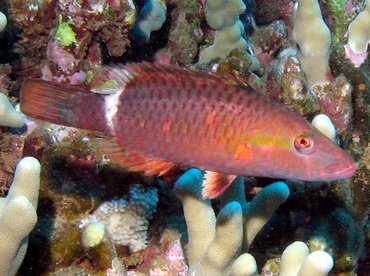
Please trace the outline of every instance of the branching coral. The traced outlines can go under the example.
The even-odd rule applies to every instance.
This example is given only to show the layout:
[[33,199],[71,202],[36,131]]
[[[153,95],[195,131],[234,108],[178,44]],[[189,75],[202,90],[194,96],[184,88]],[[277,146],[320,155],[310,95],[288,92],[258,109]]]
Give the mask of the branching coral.
[[307,276],[313,275],[318,276],[322,276],[327,275],[333,266],[333,260],[331,256],[327,253],[323,251],[316,251],[310,254],[308,248],[306,244],[302,242],[295,242],[287,247],[284,251],[281,257],[280,274],[282,276],[288,276],[292,275]]
[[0,126],[21,127],[24,125],[24,117],[21,113],[16,111],[11,104],[8,99],[4,94],[0,93]]
[[242,23],[239,19],[239,15],[245,11],[246,7],[243,1],[237,0],[219,1],[221,0],[209,0],[206,4],[207,13],[206,13],[207,21],[210,27],[216,29],[214,42],[213,45],[200,52],[199,63],[207,63],[218,58],[224,58],[234,49],[246,49],[247,45],[246,41],[243,37],[244,31],[244,27]]
[[166,19],[166,6],[158,1],[156,0],[147,0],[142,8],[139,13],[138,19],[135,25],[133,32],[134,36],[139,40],[149,41],[152,30],[153,31],[159,30],[162,26]]
[[306,76],[309,87],[311,87],[315,85],[329,82],[330,71],[329,64],[329,58],[331,42],[331,32],[323,20],[319,4],[317,0],[299,0],[297,8],[294,17],[294,24],[293,33],[294,39],[300,47],[300,54],[299,58],[304,72]]
[[230,271],[234,261],[243,252],[247,251],[254,238],[267,222],[274,212],[289,196],[289,191],[286,185],[282,182],[274,183],[263,190],[250,202],[246,202],[244,191],[244,178],[237,178],[229,189],[221,196],[221,210],[216,219],[216,217],[210,201],[202,199],[201,192],[201,184],[203,176],[202,172],[196,169],[191,169],[179,178],[175,184],[175,189],[177,196],[182,200],[184,213],[188,228],[189,242],[187,246],[187,251],[190,273],[194,273],[197,275],[227,275]]
[[370,39],[370,0],[366,0],[366,5],[365,9],[361,12],[349,26],[348,31],[348,44],[345,45],[346,55],[352,62],[357,68],[364,62],[367,57],[368,53],[367,54],[368,46]]
[[13,183],[6,198],[0,199],[0,275],[15,275],[26,253],[28,241],[28,235],[36,224],[37,218],[36,210],[37,208],[40,180],[40,164],[35,158],[27,157],[21,160],[17,167]]

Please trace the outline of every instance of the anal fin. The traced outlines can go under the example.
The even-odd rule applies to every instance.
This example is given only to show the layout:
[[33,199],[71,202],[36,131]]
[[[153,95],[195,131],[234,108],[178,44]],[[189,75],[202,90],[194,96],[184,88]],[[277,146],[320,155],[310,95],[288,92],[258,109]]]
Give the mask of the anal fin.
[[167,173],[173,169],[178,165],[174,163],[158,160],[146,157],[139,154],[122,148],[119,145],[115,139],[100,139],[96,141],[98,142],[99,147],[106,156],[111,159],[116,163],[126,168],[131,171],[138,172],[143,171],[147,175],[156,175],[161,176]]
[[203,198],[208,198],[213,199],[219,196],[227,190],[232,183],[237,177],[236,175],[227,175],[222,173],[210,171],[206,171],[203,181],[203,187],[202,194]]

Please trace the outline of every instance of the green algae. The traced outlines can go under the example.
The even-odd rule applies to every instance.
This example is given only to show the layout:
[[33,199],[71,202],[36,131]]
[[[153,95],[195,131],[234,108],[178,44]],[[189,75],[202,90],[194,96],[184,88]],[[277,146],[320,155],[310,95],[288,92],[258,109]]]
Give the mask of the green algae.
[[63,46],[69,46],[76,42],[76,34],[71,26],[72,25],[74,24],[73,20],[71,19],[66,22],[63,22],[62,16],[59,17],[59,22],[55,35],[56,40]]
[[68,264],[68,265],[72,264],[74,260],[78,259],[78,257],[83,255],[83,251],[82,247],[80,243],[80,239],[81,235],[79,230],[76,226],[70,225],[69,229],[62,235],[57,238],[55,238],[51,244],[51,254],[52,264]]
[[343,40],[347,27],[350,21],[350,19],[347,15],[345,11],[346,0],[328,0],[327,3],[328,7],[332,14],[334,20],[333,33],[333,41],[334,43],[338,43]]

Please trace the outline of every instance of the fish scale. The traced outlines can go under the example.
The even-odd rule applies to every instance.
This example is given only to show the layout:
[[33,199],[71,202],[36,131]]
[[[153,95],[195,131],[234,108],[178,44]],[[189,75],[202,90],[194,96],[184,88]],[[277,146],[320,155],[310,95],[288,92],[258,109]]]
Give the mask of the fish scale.
[[[53,83],[40,80],[27,80],[22,87],[21,108],[25,114],[54,123],[100,131],[113,137],[103,145],[103,149],[116,161],[132,170],[144,170],[153,174],[168,170],[174,164],[198,167],[205,170],[232,176],[245,175],[313,181],[326,181],[347,178],[354,174],[356,166],[352,159],[341,149],[298,114],[269,99],[232,77],[209,74],[204,72],[166,65],[140,63],[102,69],[107,82],[116,84],[115,89],[107,88],[99,81],[97,87],[84,87]],[[207,195],[216,196],[225,189],[210,189]],[[216,179],[234,179],[234,177],[216,177]],[[90,92],[95,92],[109,94],[105,95]],[[79,107],[73,104],[79,102]]]
[[[143,87],[138,87],[136,81],[128,85],[120,100],[122,106],[128,105],[116,118],[117,126],[115,133],[124,148],[129,148],[138,153],[143,154],[150,152],[150,157],[157,158],[163,158],[172,162],[185,163],[191,166],[206,167],[210,162],[219,169],[234,156],[237,150],[238,140],[237,133],[241,133],[253,124],[258,125],[260,121],[261,111],[254,109],[259,107],[258,97],[248,91],[232,86],[227,92],[224,84],[216,86],[214,81],[209,85],[203,82],[195,83],[192,88],[194,92],[193,94],[188,87],[192,80],[185,76],[166,76],[166,80],[160,80],[165,77],[161,75],[146,77],[157,81],[151,83],[143,80]],[[173,116],[169,122],[167,114],[161,108],[164,101],[170,107],[174,102],[178,107],[170,111]],[[207,119],[213,111],[215,114],[213,122],[208,122],[208,128],[203,127],[207,124]],[[256,106],[242,112],[243,106],[247,107],[254,100]],[[140,128],[140,120],[151,122],[144,128]],[[148,107],[145,111],[141,107],[140,101],[148,102]],[[243,124],[231,124],[232,120],[238,121],[243,118]],[[175,86],[177,82],[184,84],[185,90]],[[164,134],[163,129],[169,124],[170,128]],[[196,117],[191,117],[196,112],[201,113]],[[157,85],[166,85],[159,90]],[[142,139],[149,135],[151,139]],[[255,116],[249,116],[255,111]],[[235,130],[229,132],[229,128]],[[178,154],[173,154],[176,150]]]

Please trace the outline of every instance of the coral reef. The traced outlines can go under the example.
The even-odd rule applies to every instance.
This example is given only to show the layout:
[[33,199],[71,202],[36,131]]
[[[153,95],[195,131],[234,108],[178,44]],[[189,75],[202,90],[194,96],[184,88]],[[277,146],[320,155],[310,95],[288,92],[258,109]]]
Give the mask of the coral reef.
[[222,1],[218,0],[210,0],[206,2],[206,16],[208,25],[216,30],[213,45],[201,51],[199,59],[199,63],[208,63],[218,58],[224,58],[234,49],[246,49],[247,43],[243,37],[245,33],[243,23],[238,18],[239,15],[245,11],[246,7],[243,1],[237,0]]
[[313,118],[312,123],[313,126],[320,130],[321,134],[322,133],[329,138],[334,141],[336,141],[337,136],[336,134],[336,130],[332,122],[328,116],[324,114],[318,114]]
[[2,32],[5,28],[7,24],[7,18],[4,13],[3,14],[0,10],[0,32]]
[[151,32],[159,30],[162,26],[165,21],[166,17],[166,6],[162,2],[155,0],[146,0],[142,8],[139,13],[133,32],[134,37],[138,40],[149,41]]
[[323,85],[319,85],[312,88],[317,98],[323,112],[329,116],[333,121],[334,125],[338,128],[340,134],[350,129],[350,125],[352,121],[353,112],[352,105],[352,87],[345,77],[339,76],[329,83],[331,84]]
[[9,187],[12,182],[14,173],[16,168],[16,165],[23,155],[24,137],[23,137],[7,132],[0,134],[0,196],[5,195]]
[[317,0],[301,0],[296,4],[298,5],[294,17],[294,24],[293,33],[294,39],[299,46],[300,52],[299,58],[304,72],[306,76],[309,87],[319,84],[327,83],[330,81],[329,76],[330,76],[329,59],[331,40],[331,34],[329,29],[322,18],[320,7]]
[[364,62],[367,57],[368,53],[367,52],[370,39],[370,1],[366,0],[366,6],[364,10],[355,18],[349,26],[348,31],[348,42],[345,46],[347,56],[357,68]]
[[221,210],[216,219],[210,200],[203,200],[201,197],[201,184],[203,176],[202,172],[196,169],[191,169],[180,177],[175,184],[175,189],[176,193],[183,203],[184,213],[188,228],[189,242],[187,246],[187,253],[189,264],[189,272],[198,275],[203,275],[207,273],[214,275],[227,275],[230,271],[233,263],[240,254],[248,250],[254,238],[267,222],[277,208],[286,200],[289,195],[289,191],[287,187],[284,183],[275,183],[262,190],[252,202],[248,203],[245,198],[244,191],[244,179],[239,177],[221,198]]
[[19,112],[14,109],[12,105],[9,101],[6,95],[0,93],[0,126],[21,127],[23,126],[25,121],[25,117]]
[[[82,83],[86,78],[87,73],[92,70],[94,65],[102,64],[101,47],[105,45],[110,56],[121,56],[126,50],[130,43],[127,32],[134,27],[136,8],[131,1],[89,1],[85,0],[78,3],[73,1],[48,1],[27,5],[20,1],[11,1],[12,10],[11,17],[17,26],[23,30],[21,39],[17,44],[17,52],[22,58],[17,66],[19,74],[50,79],[61,82]],[[28,21],[33,20],[31,25]]]
[[[305,243],[301,242],[294,242],[286,248],[282,254],[281,258],[280,271],[279,275],[283,276],[294,275],[303,275],[307,276],[312,275],[323,276],[327,275],[333,266],[333,260],[331,256],[327,253],[323,251],[315,251],[310,254],[308,248]],[[266,267],[262,275],[267,275]]]
[[169,12],[169,16],[174,23],[172,25],[168,35],[168,41],[167,46],[160,50],[155,55],[155,61],[161,63],[173,63],[188,64],[193,62],[198,52],[198,44],[203,40],[203,32],[200,26],[201,22],[198,5],[196,0],[189,0],[187,1],[175,1],[173,10]]
[[24,157],[19,163],[16,170],[14,180],[6,198],[1,198],[0,203],[0,221],[1,225],[0,246],[0,275],[15,275],[27,251],[28,236],[36,224],[37,219],[36,208],[37,210],[40,179],[40,164],[35,158],[29,157]]
[[[105,226],[110,237],[115,244],[128,246],[131,252],[136,252],[145,248],[147,244],[147,233],[149,222],[156,210],[157,200],[158,202],[157,191],[153,188],[151,188],[146,191],[140,186],[131,186],[129,193],[129,200],[122,199],[109,201],[104,203],[97,208],[92,215],[87,218],[82,220],[79,226],[81,228],[86,228],[84,230],[83,238],[89,235],[91,239],[95,238],[88,234],[87,231],[91,232],[92,223],[94,223],[94,233],[98,235],[103,236],[104,229],[101,229],[100,225],[95,224],[97,221]],[[88,246],[93,242],[85,238],[84,245]],[[96,227],[98,227],[97,231],[95,231]]]
[[4,94],[8,96],[9,92],[11,89],[13,83],[9,76],[12,72],[12,67],[8,64],[0,64],[0,91]]
[[[0,215],[2,222],[0,253],[0,274],[13,275],[22,261],[28,240],[28,249],[18,275],[163,275],[216,274],[248,275],[282,275],[290,273],[302,275],[326,275],[334,263],[330,275],[367,275],[370,270],[370,127],[370,117],[369,0],[272,0],[247,0],[243,1],[195,0],[55,0],[49,1],[13,0],[0,2],[0,193]],[[212,201],[202,199],[200,194],[202,173],[196,169],[182,168],[158,179],[127,171],[114,164],[96,146],[94,139],[102,134],[33,121],[18,113],[19,88],[27,77],[89,86],[100,77],[102,65],[143,60],[200,69],[222,75],[233,75],[230,81],[249,85],[265,96],[299,113],[351,155],[357,163],[357,172],[351,179],[315,183],[252,177],[239,177],[224,196]],[[23,156],[33,156],[40,160],[42,168],[36,225],[37,183],[31,183],[32,177],[25,179],[23,163],[35,159],[25,158],[16,166]],[[130,188],[135,190],[139,182],[142,196],[134,205]],[[323,266],[321,272],[311,270],[305,265],[316,265],[317,257]],[[22,182],[32,195],[16,195]],[[89,222],[82,229],[78,227],[81,221]],[[123,222],[118,217],[124,214],[129,221]],[[144,191],[153,191],[146,198]],[[5,232],[13,234],[14,242]]]

